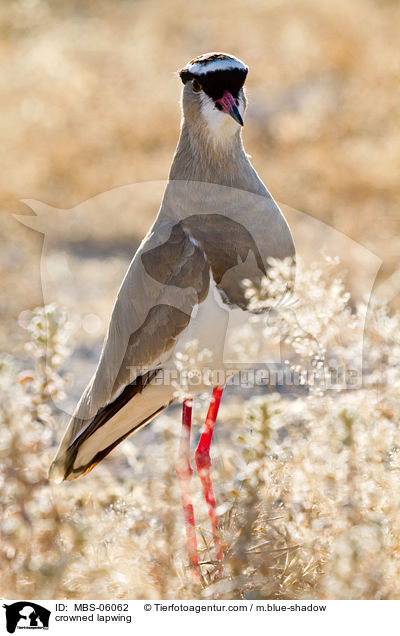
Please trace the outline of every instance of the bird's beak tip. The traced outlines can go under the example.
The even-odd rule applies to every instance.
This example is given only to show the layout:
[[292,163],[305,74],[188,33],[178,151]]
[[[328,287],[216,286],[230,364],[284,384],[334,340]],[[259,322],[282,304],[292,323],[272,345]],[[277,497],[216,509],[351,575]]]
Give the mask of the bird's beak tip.
[[244,124],[242,117],[236,105],[233,105],[229,111],[229,115],[241,126],[245,125]]
[[243,126],[243,120],[235,101],[235,100],[231,93],[226,89],[221,98],[217,99],[216,103],[221,110],[225,113],[230,115],[239,125]]

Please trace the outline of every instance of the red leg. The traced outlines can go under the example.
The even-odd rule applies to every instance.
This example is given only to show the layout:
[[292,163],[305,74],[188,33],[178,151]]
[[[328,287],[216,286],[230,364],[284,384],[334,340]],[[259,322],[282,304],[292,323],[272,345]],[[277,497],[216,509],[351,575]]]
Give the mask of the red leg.
[[202,483],[205,499],[207,503],[209,516],[218,560],[222,560],[222,552],[218,529],[218,519],[216,513],[216,502],[210,474],[210,468],[211,464],[210,451],[211,442],[223,390],[220,386],[214,388],[203,431],[200,438],[198,446],[195,453],[196,466]]
[[193,471],[190,462],[190,444],[192,405],[192,400],[184,400],[182,410],[182,429],[178,460],[176,467],[176,471],[180,487],[182,505],[185,521],[186,536],[189,561],[190,566],[194,568],[193,572],[195,580],[199,583],[198,559],[197,544],[194,515],[190,487],[190,482]]

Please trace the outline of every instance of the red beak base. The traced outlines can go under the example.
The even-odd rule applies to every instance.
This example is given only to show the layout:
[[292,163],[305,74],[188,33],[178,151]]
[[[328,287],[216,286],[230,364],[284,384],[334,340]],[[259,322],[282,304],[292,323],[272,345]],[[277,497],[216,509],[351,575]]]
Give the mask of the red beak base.
[[237,107],[236,102],[234,98],[231,93],[226,89],[223,96],[219,99],[214,102],[219,105],[224,113],[229,114],[239,125],[243,126],[243,120]]

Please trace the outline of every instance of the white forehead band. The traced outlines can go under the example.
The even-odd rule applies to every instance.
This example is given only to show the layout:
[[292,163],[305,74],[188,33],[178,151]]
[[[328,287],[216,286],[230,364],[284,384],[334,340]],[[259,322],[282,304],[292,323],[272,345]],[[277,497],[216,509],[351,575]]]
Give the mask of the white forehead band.
[[193,74],[198,75],[206,74],[210,72],[219,71],[226,71],[236,69],[247,71],[247,67],[243,62],[236,58],[225,58],[221,59],[217,59],[203,62],[199,61],[189,64],[186,68],[186,70]]

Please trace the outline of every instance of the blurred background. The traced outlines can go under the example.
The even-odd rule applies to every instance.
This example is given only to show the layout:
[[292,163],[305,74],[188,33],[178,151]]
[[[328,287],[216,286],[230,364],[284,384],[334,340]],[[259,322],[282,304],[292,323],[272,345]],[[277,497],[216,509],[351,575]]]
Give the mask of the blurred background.
[[[13,598],[400,598],[400,513],[393,494],[400,489],[399,433],[400,333],[398,256],[400,245],[400,134],[399,44],[400,3],[394,0],[205,0],[198,2],[179,0],[2,0],[0,7],[0,349],[9,355],[0,359],[0,477],[1,595]],[[202,540],[203,586],[195,587],[187,569],[179,496],[174,476],[174,460],[178,445],[178,411],[170,411],[120,447],[85,479],[51,490],[46,477],[50,460],[65,423],[52,408],[50,396],[62,391],[66,379],[60,368],[73,346],[77,358],[71,376],[80,377],[85,360],[95,363],[117,289],[131,257],[155,217],[179,134],[181,83],[176,71],[198,54],[215,50],[233,53],[251,67],[246,84],[248,103],[242,138],[252,163],[276,200],[324,222],[368,249],[383,261],[375,288],[385,291],[389,306],[374,306],[367,329],[330,264],[299,277],[309,314],[320,308],[314,329],[337,347],[345,326],[364,334],[367,376],[363,390],[322,397],[316,394],[296,400],[276,394],[233,396],[222,405],[220,432],[216,432],[213,469],[226,552],[225,576],[218,580],[198,480],[193,487]],[[43,304],[40,271],[43,235],[17,222],[13,215],[33,213],[21,200],[32,199],[66,210],[109,190],[143,182],[154,182],[140,189],[140,206],[121,196],[111,216],[106,196],[89,202],[91,222],[83,227],[55,214],[47,265],[60,300],[75,312],[75,341],[68,345],[71,324],[60,308],[32,309]],[[195,408],[196,435],[204,417],[206,403],[200,401]],[[80,273],[79,296],[69,272]]]
[[[367,247],[384,261],[380,276],[383,281],[397,266],[399,247],[400,138],[398,131],[400,112],[399,86],[400,50],[398,44],[399,2],[387,0],[267,0],[239,0],[203,2],[140,0],[62,2],[55,0],[4,0],[1,4],[0,128],[1,320],[0,344],[8,350],[17,344],[14,322],[20,311],[41,303],[39,264],[42,236],[19,225],[10,214],[30,212],[20,199],[34,198],[60,208],[69,208],[97,194],[125,184],[166,179],[179,133],[181,83],[175,72],[195,55],[214,50],[228,51],[244,60],[251,68],[246,83],[249,103],[243,135],[245,146],[257,170],[276,200],[324,221]],[[94,266],[99,258],[106,281],[104,308],[100,310],[104,330],[110,307],[106,297],[117,286],[127,264],[158,210],[154,201],[142,215],[128,208],[105,228],[100,222],[88,238],[98,242],[98,251],[90,254]],[[59,227],[58,251],[68,250],[76,259],[86,256],[82,236],[64,235]]]

